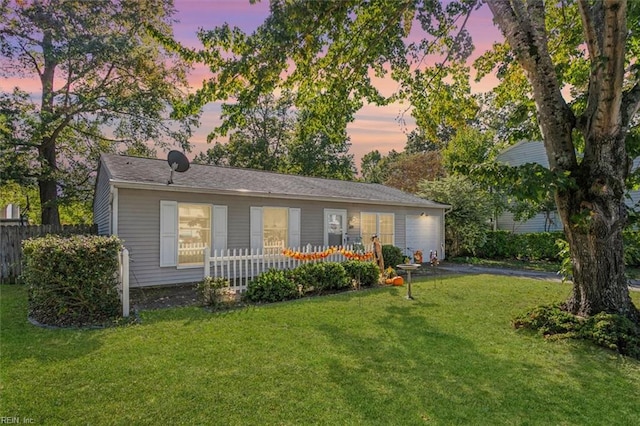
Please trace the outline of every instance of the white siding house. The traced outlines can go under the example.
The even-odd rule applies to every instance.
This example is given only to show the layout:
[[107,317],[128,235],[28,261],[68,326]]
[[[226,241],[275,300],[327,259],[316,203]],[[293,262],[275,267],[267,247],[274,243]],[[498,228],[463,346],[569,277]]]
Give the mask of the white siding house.
[[94,219],[101,235],[119,235],[131,256],[131,286],[136,287],[195,282],[203,278],[203,246],[213,249],[246,249],[255,248],[278,251],[288,247],[342,245],[360,242],[369,243],[372,233],[378,234],[383,244],[393,244],[408,252],[437,250],[444,259],[444,212],[449,206],[426,200],[383,185],[307,177],[244,169],[193,164],[187,172],[174,174],[173,183],[169,184],[170,168],[165,160],[110,155],[102,155],[99,164],[94,205]]

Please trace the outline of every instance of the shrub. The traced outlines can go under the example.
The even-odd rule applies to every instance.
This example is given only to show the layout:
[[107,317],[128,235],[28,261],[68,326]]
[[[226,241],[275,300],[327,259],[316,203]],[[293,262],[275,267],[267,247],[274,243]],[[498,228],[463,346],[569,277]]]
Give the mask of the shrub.
[[235,302],[235,294],[231,288],[228,280],[220,277],[212,278],[214,277],[206,276],[203,281],[199,282],[196,288],[201,305],[215,309],[227,306]]
[[580,331],[580,337],[591,340],[597,344],[625,355],[640,359],[640,327],[624,316],[602,312],[593,316],[588,319]]
[[517,259],[540,260],[559,260],[556,242],[559,239],[564,239],[564,232],[545,232],[521,234],[516,234],[508,231],[500,230],[488,233],[486,242],[478,251],[479,256],[491,259]]
[[22,277],[29,290],[29,315],[40,323],[59,326],[80,326],[102,324],[116,319],[120,313],[120,302],[117,289],[118,251],[123,247],[118,237],[82,236],[63,237],[50,235],[42,238],[31,239],[23,241],[23,248],[25,267]]
[[580,329],[580,319],[561,308],[561,305],[552,305],[550,306],[539,306],[524,314],[514,319],[513,326],[517,329],[523,328],[537,331],[545,336],[554,335],[565,335],[570,334],[574,335]]
[[487,239],[484,245],[479,250],[478,255],[485,258],[494,259],[506,259],[516,257],[515,254],[519,251],[516,247],[516,234],[508,231],[498,230],[487,234]]
[[539,233],[533,233],[521,234],[522,241],[519,245],[522,251],[520,254],[519,258],[527,258],[533,260],[558,260],[558,249],[555,242],[559,239],[564,239],[564,232],[541,232]]
[[247,291],[245,293],[245,297],[248,301],[255,302],[275,302],[293,299],[300,297],[300,292],[289,271],[284,271],[275,269],[271,269],[259,275],[249,283]]
[[522,328],[534,330],[547,337],[560,338],[569,337],[589,340],[600,346],[613,350],[625,355],[640,359],[640,327],[624,316],[602,312],[586,319],[574,315],[564,310],[561,304],[550,306],[540,306],[514,319],[513,324],[515,328]]
[[295,281],[306,293],[312,291],[317,293],[321,293],[325,291],[340,290],[347,288],[352,284],[342,264],[335,262],[320,262],[318,263],[309,263],[301,265],[291,272]]
[[403,264],[405,257],[401,249],[395,246],[391,245],[383,245],[382,250],[383,258],[385,267],[394,267],[399,264]]
[[[502,230],[489,232],[487,240],[478,252],[478,256],[489,259],[522,259],[539,260],[562,261],[568,258],[568,251],[564,235],[562,231],[518,234]],[[624,231],[623,234],[625,253],[624,252],[625,265],[631,267],[640,267],[640,231]]]
[[359,284],[361,286],[367,287],[376,285],[378,283],[380,272],[378,266],[372,262],[352,261],[347,261],[342,263],[347,275],[350,280],[356,280]]

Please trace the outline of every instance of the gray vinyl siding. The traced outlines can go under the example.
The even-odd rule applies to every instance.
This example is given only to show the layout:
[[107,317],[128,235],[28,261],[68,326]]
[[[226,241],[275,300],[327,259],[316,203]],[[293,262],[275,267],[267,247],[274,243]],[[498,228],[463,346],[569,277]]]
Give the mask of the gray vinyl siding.
[[100,163],[96,184],[93,208],[93,218],[94,222],[98,227],[98,235],[108,235],[111,233],[110,224],[110,189],[108,172],[104,166]]
[[496,161],[508,164],[512,166],[518,166],[529,163],[534,163],[539,164],[545,167],[548,167],[548,158],[543,143],[540,141],[521,141],[499,154]]
[[[510,231],[519,234],[527,233],[544,232],[545,230],[545,214],[541,213],[526,221],[515,221],[512,213],[508,212],[505,212],[498,218],[497,229]],[[552,212],[550,216],[553,223],[548,228],[549,231],[562,231],[563,227],[560,219],[556,212]]]
[[[301,245],[322,245],[324,241],[324,209],[346,209],[348,218],[359,216],[360,212],[395,213],[395,242],[398,247],[405,248],[405,216],[409,214],[418,215],[423,211],[430,215],[444,217],[443,209],[396,207],[385,205],[351,204],[335,202],[296,200],[287,200],[263,197],[250,197],[126,189],[120,188],[118,192],[118,234],[130,252],[131,260],[130,266],[131,270],[130,282],[132,287],[153,286],[181,283],[196,282],[203,278],[203,267],[189,268],[159,267],[160,249],[160,200],[195,203],[206,203],[227,206],[227,243],[229,249],[245,249],[250,247],[250,207],[292,207],[301,209]],[[360,228],[348,229],[348,234],[360,236]]]

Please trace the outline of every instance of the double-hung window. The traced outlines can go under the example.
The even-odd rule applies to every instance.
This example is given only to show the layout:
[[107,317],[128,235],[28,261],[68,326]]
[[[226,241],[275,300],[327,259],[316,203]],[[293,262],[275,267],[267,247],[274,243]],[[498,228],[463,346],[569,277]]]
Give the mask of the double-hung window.
[[184,266],[191,265],[198,265],[203,263],[203,253],[205,247],[211,247],[211,206],[204,204],[194,204],[178,203],[178,229],[179,233],[178,242],[178,265]]
[[381,244],[386,245],[395,245],[395,217],[393,213],[361,213],[361,236],[363,241],[370,241],[371,236],[375,234],[378,235]]
[[250,222],[251,244],[251,249],[262,249],[268,253],[279,253],[283,249],[289,247],[298,247],[300,244],[300,208],[274,207],[266,207],[251,207],[250,212]]
[[274,250],[279,251],[288,246],[288,233],[289,209],[280,207],[263,207],[263,245],[265,250]]
[[207,204],[191,203],[179,203],[175,201],[160,201],[160,266],[199,266],[204,264],[204,250],[206,246],[212,250],[219,249],[226,249],[227,241],[227,207]]

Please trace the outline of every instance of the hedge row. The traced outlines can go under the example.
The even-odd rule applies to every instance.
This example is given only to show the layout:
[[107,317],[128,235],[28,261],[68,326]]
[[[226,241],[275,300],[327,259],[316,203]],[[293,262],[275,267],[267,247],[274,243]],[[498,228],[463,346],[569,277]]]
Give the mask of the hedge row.
[[117,288],[118,253],[122,247],[121,241],[116,237],[82,236],[63,237],[51,235],[41,238],[30,239],[23,241],[23,248],[25,267],[22,278],[28,286],[30,317],[42,324],[61,326],[81,326],[103,324],[117,318],[120,313],[120,304]]
[[351,288],[354,282],[365,288],[377,284],[380,271],[373,262],[347,261],[342,263],[332,262],[308,263],[291,270],[281,270],[271,269],[261,274],[249,283],[247,291],[244,296],[249,302],[275,302],[293,299],[312,294],[322,294],[327,292],[345,290]]
[[507,231],[496,231],[488,233],[486,242],[477,252],[478,257],[493,259],[517,259],[540,260],[558,260],[558,256],[559,250],[556,244],[556,240],[564,238],[564,232],[546,232],[522,234],[517,234]]
[[[518,234],[507,231],[496,231],[488,233],[486,243],[478,250],[477,257],[500,260],[505,259],[538,260],[561,261],[560,254],[560,248],[557,243],[558,240],[566,241],[563,232],[546,232]],[[623,233],[625,248],[625,265],[630,266],[640,266],[640,231],[626,231]]]

